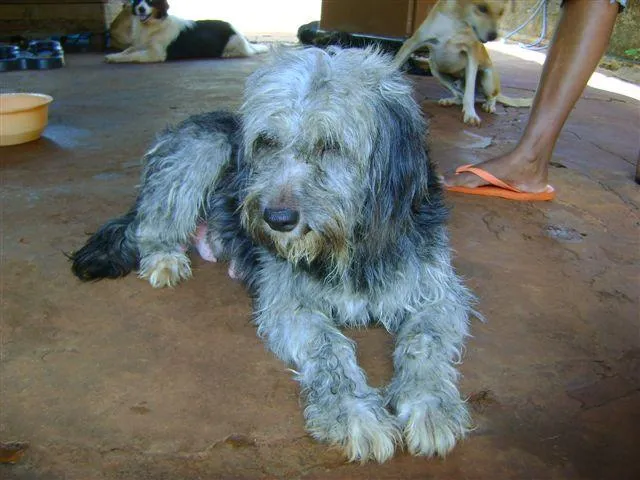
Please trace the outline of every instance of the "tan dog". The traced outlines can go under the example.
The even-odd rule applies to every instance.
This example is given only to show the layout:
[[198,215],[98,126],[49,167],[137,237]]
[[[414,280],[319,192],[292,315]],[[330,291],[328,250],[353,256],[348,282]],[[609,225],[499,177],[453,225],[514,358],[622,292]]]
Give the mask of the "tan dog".
[[124,50],[133,44],[133,21],[135,17],[133,14],[130,0],[124,0],[121,11],[120,11],[111,24],[109,29],[110,33],[111,44],[115,49]]
[[400,68],[412,53],[420,47],[427,46],[430,52],[429,63],[432,74],[453,93],[453,97],[441,99],[439,103],[443,105],[463,105],[464,123],[472,125],[480,125],[480,119],[475,111],[475,87],[479,86],[486,98],[483,109],[490,113],[495,113],[496,102],[515,107],[530,107],[533,99],[511,98],[500,93],[500,80],[483,43],[495,40],[498,36],[498,23],[504,12],[508,0],[440,0],[434,7],[413,36],[406,41],[396,55],[394,62]]

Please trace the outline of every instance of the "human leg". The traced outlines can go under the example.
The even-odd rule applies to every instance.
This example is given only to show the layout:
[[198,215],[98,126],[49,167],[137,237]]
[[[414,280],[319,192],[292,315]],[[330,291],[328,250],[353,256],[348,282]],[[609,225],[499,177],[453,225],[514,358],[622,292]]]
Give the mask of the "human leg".
[[[618,11],[618,4],[605,0],[570,0],[565,3],[544,67],[527,126],[516,148],[507,154],[475,165],[523,191],[530,192],[540,192],[547,188],[548,167],[556,141],[567,118],[580,96],[608,45]],[[472,173],[461,173],[444,178],[447,186],[475,187],[488,183]]]

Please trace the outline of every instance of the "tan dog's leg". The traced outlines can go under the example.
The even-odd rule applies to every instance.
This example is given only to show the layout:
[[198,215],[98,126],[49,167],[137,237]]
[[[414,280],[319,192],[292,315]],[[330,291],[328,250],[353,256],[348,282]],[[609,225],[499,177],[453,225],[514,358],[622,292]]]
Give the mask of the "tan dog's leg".
[[405,41],[400,49],[396,54],[394,58],[394,63],[397,68],[400,68],[407,60],[411,54],[421,46],[429,42],[432,29],[433,20],[428,17],[424,22],[409,39]]
[[438,103],[442,106],[462,105],[462,93],[458,87],[455,83],[452,77],[448,75],[440,73],[435,62],[429,62],[431,72],[434,77],[453,94],[453,96],[440,99]]
[[481,88],[486,99],[482,106],[483,110],[489,113],[495,113],[496,109],[496,99],[499,93],[499,89],[500,81],[498,72],[492,68],[487,69],[479,72]]
[[407,60],[412,53],[418,48],[421,43],[418,37],[419,30],[413,36],[404,42],[401,48],[398,52],[394,58],[394,63],[397,68],[400,68]]
[[441,98],[438,102],[440,106],[453,106],[462,105],[462,97],[460,96],[451,96],[453,97],[449,97]]
[[473,54],[473,51],[467,51],[467,63],[465,71],[465,88],[462,102],[463,106],[463,120],[465,124],[476,126],[480,125],[481,121],[475,110],[475,87],[478,70],[478,64]]

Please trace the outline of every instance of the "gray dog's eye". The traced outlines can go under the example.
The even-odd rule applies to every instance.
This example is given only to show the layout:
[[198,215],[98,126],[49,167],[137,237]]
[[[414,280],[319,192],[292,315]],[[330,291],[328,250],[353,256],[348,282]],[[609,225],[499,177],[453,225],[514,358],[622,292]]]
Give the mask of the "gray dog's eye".
[[274,138],[264,133],[259,135],[256,139],[253,144],[253,151],[257,151],[265,149],[275,149],[280,147],[279,142]]
[[320,141],[316,143],[315,148],[315,155],[321,156],[327,153],[337,153],[340,149],[338,143],[334,141],[330,140],[323,140],[325,141]]

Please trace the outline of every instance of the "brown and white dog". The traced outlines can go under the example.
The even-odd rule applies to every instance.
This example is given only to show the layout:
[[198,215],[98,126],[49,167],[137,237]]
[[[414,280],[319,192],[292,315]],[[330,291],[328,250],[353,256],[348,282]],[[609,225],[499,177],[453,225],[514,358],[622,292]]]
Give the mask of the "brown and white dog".
[[495,40],[498,36],[498,23],[503,15],[508,0],[440,0],[433,8],[425,20],[414,34],[403,45],[396,55],[394,61],[397,67],[401,67],[413,52],[422,47],[427,46],[429,50],[429,65],[433,76],[452,92],[453,96],[439,100],[441,105],[462,105],[464,123],[478,126],[481,122],[474,107],[476,86],[479,86],[486,99],[482,110],[495,114],[496,102],[515,107],[530,107],[533,100],[529,98],[512,98],[501,94],[499,76],[483,43]]
[[168,14],[169,5],[167,0],[131,0],[131,14],[136,17],[132,23],[132,46],[121,52],[107,55],[104,59],[110,63],[147,63],[186,59],[207,58],[247,57],[268,51],[268,47],[261,44],[252,44],[228,22],[217,20],[203,20],[195,21],[185,20]]

